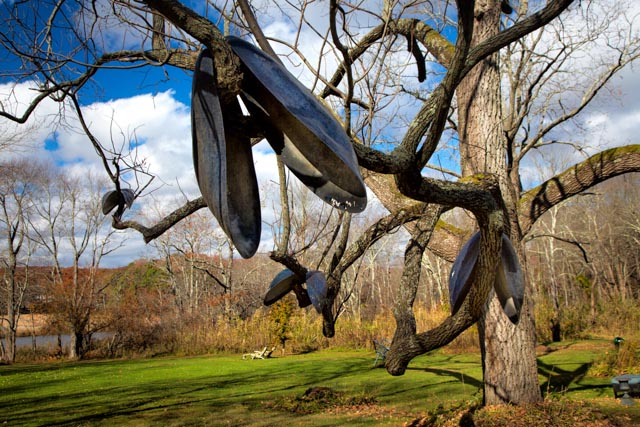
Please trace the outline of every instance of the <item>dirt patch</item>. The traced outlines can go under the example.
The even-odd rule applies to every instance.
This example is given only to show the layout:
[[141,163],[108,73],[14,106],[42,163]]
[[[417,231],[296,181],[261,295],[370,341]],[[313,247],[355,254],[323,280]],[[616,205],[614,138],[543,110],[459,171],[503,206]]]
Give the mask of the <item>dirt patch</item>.
[[308,414],[331,411],[335,413],[341,412],[364,411],[369,407],[376,405],[376,399],[370,396],[362,395],[351,395],[345,392],[340,392],[328,387],[311,387],[304,392],[302,396],[286,397],[278,400],[272,403],[266,403],[266,406],[272,409],[280,410],[297,414]]

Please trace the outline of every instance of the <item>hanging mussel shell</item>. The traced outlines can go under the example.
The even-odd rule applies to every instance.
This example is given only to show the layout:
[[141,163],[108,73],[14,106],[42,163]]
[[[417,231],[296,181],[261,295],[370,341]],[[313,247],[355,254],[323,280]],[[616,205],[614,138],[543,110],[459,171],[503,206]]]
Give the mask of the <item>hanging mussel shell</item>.
[[366,189],[358,168],[357,159],[349,138],[339,123],[331,114],[285,67],[251,44],[236,37],[228,36],[226,40],[241,60],[244,67],[243,89],[245,102],[252,116],[261,115],[257,122],[276,129],[265,129],[268,141],[290,170],[321,199],[335,207],[351,212],[362,212],[366,206]]
[[299,280],[295,274],[289,269],[285,269],[276,275],[272,281],[264,298],[264,305],[269,306],[276,302],[282,298],[293,289],[294,283],[299,282]]
[[328,288],[325,276],[321,271],[309,271],[306,276],[306,287],[310,300],[317,312],[321,314],[324,307],[327,303],[326,297]]
[[260,242],[261,224],[260,202],[257,182],[251,150],[251,141],[241,132],[234,132],[225,117],[243,116],[239,104],[236,99],[222,106],[218,96],[214,62],[210,50],[204,48],[197,59],[193,78],[191,115],[194,165],[198,184],[207,205],[242,257],[248,258],[254,255]]
[[455,314],[459,309],[467,295],[471,286],[470,277],[478,258],[480,247],[480,233],[478,232],[471,237],[465,244],[455,260],[450,273],[449,280],[449,295],[452,314]]
[[114,208],[119,207],[123,210],[126,208],[131,208],[135,197],[133,190],[126,188],[122,188],[120,191],[114,190],[108,192],[103,195],[101,204],[103,214],[106,215],[111,212]]
[[[524,277],[515,250],[508,237],[503,234],[502,238],[501,261],[496,272],[494,288],[503,310],[513,324],[519,321],[520,313],[524,298]],[[470,276],[476,264],[480,250],[480,233],[476,232],[464,246],[455,261],[452,267],[449,280],[449,291],[452,314],[456,314],[467,295],[471,286]]]
[[519,320],[521,309],[524,299],[524,276],[515,250],[509,238],[503,234],[502,237],[502,249],[501,254],[502,264],[496,275],[495,289],[498,298],[505,313],[512,323],[517,324]]

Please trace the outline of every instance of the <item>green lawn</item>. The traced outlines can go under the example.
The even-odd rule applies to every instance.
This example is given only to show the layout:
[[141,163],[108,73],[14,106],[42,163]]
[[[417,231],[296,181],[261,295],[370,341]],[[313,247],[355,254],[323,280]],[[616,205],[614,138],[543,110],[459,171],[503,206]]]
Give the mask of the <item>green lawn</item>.
[[[382,369],[372,369],[374,352],[325,351],[316,353],[259,360],[242,360],[239,355],[183,358],[171,358],[0,366],[0,425],[119,425],[142,426],[146,425],[283,426],[399,425],[440,406],[449,407],[481,399],[481,371],[479,354],[449,355],[439,352],[414,359],[405,376],[391,377]],[[609,380],[587,377],[585,372],[598,350],[564,344],[540,358],[541,385],[544,391],[586,399],[612,396]],[[343,404],[351,399],[358,405],[348,407],[318,408],[313,413],[295,413],[285,410],[310,387],[328,387],[342,394]]]

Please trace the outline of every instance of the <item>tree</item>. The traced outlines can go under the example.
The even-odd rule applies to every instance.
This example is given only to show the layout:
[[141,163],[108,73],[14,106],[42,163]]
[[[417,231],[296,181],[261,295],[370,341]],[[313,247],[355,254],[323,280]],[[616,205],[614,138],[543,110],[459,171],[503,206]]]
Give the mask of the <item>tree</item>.
[[[211,218],[198,211],[174,227],[154,242],[158,252],[162,256],[170,285],[173,291],[179,311],[183,314],[196,315],[202,308],[202,302],[209,296],[219,293],[232,293],[232,284],[233,248],[229,245],[226,237],[212,225]],[[231,256],[225,260],[222,255],[227,252],[231,252]]]
[[[52,173],[47,176],[42,176],[42,197],[36,208],[39,220],[32,219],[33,238],[45,249],[51,261],[51,281],[49,309],[71,331],[71,340],[69,357],[73,359],[82,358],[88,347],[88,340],[93,332],[91,321],[98,302],[98,297],[110,283],[97,276],[102,258],[118,248],[118,244],[113,245],[112,240],[115,230],[109,228],[101,211],[101,195],[105,185],[93,176],[74,177],[69,174],[59,173]],[[66,262],[72,266],[65,268]]]
[[6,340],[6,345],[0,344],[0,356],[2,361],[12,364],[15,360],[17,329],[26,290],[29,283],[29,262],[34,249],[28,234],[28,223],[37,189],[36,185],[38,168],[34,168],[25,161],[15,160],[6,162],[0,165],[0,232],[3,240],[1,262],[3,277],[1,289],[2,295],[0,307],[4,309],[0,318],[0,328]]
[[[82,112],[76,96],[104,65],[171,66],[192,69],[200,44],[210,48],[215,58],[218,88],[222,98],[234,98],[242,88],[242,71],[216,24],[223,21],[234,34],[252,34],[266,52],[272,42],[284,58],[291,57],[309,71],[316,92],[342,114],[367,184],[390,212],[357,236],[350,236],[350,215],[344,214],[326,249],[331,259],[322,267],[327,277],[329,301],[336,301],[345,272],[376,242],[402,225],[411,233],[405,250],[404,267],[394,310],[396,331],[386,365],[390,374],[401,375],[413,357],[446,344],[480,319],[487,402],[530,402],[540,399],[535,362],[532,314],[526,304],[519,326],[511,326],[493,302],[486,313],[484,305],[491,293],[504,233],[510,235],[526,268],[525,247],[519,243],[546,210],[606,179],[640,169],[640,146],[610,149],[593,155],[525,192],[519,172],[525,155],[548,144],[555,128],[577,116],[615,74],[635,59],[636,41],[633,37],[632,20],[626,21],[629,37],[609,43],[618,51],[617,61],[598,69],[593,83],[570,108],[559,96],[545,98],[557,107],[554,111],[538,97],[553,71],[560,75],[576,67],[569,59],[572,37],[549,25],[573,4],[569,12],[598,13],[589,1],[556,0],[534,5],[521,0],[516,13],[501,16],[498,0],[445,2],[386,2],[376,10],[332,1],[281,6],[276,9],[260,4],[262,21],[277,13],[289,21],[299,23],[293,41],[266,37],[251,5],[241,0],[231,8],[215,3],[200,13],[175,0],[145,0],[141,1],[111,1],[112,9],[73,7],[77,4],[59,3],[41,24],[50,31],[33,31],[19,26],[23,4],[13,4],[0,39],[6,52],[27,65],[20,77],[40,76],[36,98],[22,114],[0,113],[7,118],[22,123],[42,99],[70,100],[77,113]],[[440,221],[442,214],[454,206],[472,212],[481,234],[481,250],[472,278],[474,285],[459,311],[432,330],[418,333],[412,310],[426,248],[449,260],[455,258],[462,233]],[[206,205],[201,197],[190,201],[150,227],[134,220],[114,218],[113,226],[138,230],[148,242]],[[283,238],[271,257],[304,278],[307,269],[300,261],[302,256],[289,253],[287,199],[283,192]],[[101,43],[101,32],[112,21],[134,33],[141,49],[113,50]],[[437,165],[439,153],[450,143],[460,148],[460,166],[457,173]],[[90,138],[116,186],[121,158]],[[505,54],[514,89],[502,99],[499,53]],[[564,45],[551,55],[538,49],[548,27]],[[337,311],[330,304],[323,312],[325,336],[333,336]],[[59,35],[73,22],[85,22],[82,31],[63,32],[72,39],[61,43]],[[315,57],[306,56],[304,35],[318,41]],[[263,136],[249,123],[243,123],[243,130],[255,137]],[[440,179],[426,172],[433,162]],[[539,110],[539,121],[530,120],[533,109]],[[91,60],[78,61],[79,52]],[[618,1],[610,10],[620,10]],[[328,15],[328,22],[316,19]]]

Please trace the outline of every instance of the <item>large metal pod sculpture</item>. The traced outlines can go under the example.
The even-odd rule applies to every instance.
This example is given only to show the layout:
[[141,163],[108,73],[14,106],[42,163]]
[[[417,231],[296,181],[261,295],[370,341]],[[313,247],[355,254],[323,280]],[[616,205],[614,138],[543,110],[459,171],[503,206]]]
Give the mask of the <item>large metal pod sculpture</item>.
[[480,246],[480,233],[476,233],[465,243],[458,256],[455,260],[450,273],[449,282],[449,291],[450,303],[453,315],[457,312],[462,304],[468,293],[472,283],[469,279],[474,268],[479,254]]
[[302,308],[312,304],[320,314],[323,308],[326,304],[327,286],[326,280],[324,274],[319,271],[309,271],[305,276],[306,289],[301,286],[304,282],[288,268],[275,275],[264,298],[264,305],[269,306],[276,302],[293,290],[296,295],[299,306]]
[[496,274],[495,290],[504,312],[514,324],[518,323],[520,316],[521,309],[524,299],[524,276],[515,250],[509,238],[503,234],[502,237],[502,249],[501,253],[502,265]]
[[226,40],[241,60],[244,67],[243,93],[245,102],[251,114],[267,127],[271,126],[278,131],[266,129],[267,139],[291,171],[320,198],[333,206],[351,212],[362,212],[366,206],[366,189],[358,168],[356,155],[346,133],[334,116],[292,75],[282,65],[253,45],[236,37],[229,36]]
[[[512,323],[518,323],[524,298],[524,277],[515,250],[508,237],[503,234],[502,239],[501,262],[498,267],[494,284],[494,288],[503,310]],[[477,261],[480,250],[480,233],[478,232],[465,244],[452,267],[449,280],[450,301],[453,315],[457,312],[467,295],[472,284],[470,278]]]
[[285,269],[276,275],[270,284],[269,289],[264,298],[264,305],[269,306],[276,302],[282,298],[293,289],[293,284],[300,281],[295,274],[289,269]]
[[326,279],[323,273],[319,271],[309,271],[306,276],[307,291],[312,304],[317,312],[321,314],[324,307],[327,303],[326,297],[328,289]]
[[207,205],[242,257],[248,258],[254,255],[260,242],[261,219],[258,186],[252,158],[251,141],[240,132],[233,132],[225,117],[238,117],[242,115],[239,103],[235,100],[222,106],[218,97],[214,62],[211,53],[208,49],[203,49],[197,60],[193,78],[191,115],[194,165],[198,184]]
[[103,195],[101,204],[103,214],[106,215],[111,212],[114,208],[118,208],[115,214],[119,219],[126,208],[131,208],[135,197],[134,191],[128,188],[124,188],[119,191],[113,190],[108,192]]

